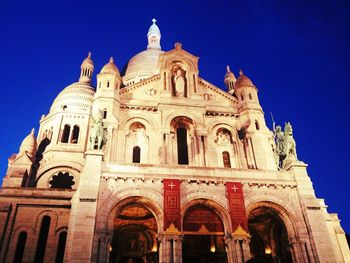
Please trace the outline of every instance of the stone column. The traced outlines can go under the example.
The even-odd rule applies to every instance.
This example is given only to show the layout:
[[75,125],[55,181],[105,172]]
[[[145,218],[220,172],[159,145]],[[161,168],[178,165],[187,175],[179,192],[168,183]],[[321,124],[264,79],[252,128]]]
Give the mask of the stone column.
[[312,253],[310,244],[308,239],[306,238],[300,238],[300,242],[301,249],[303,253],[303,257],[305,262],[310,263],[315,263],[315,261]]
[[234,239],[234,248],[236,252],[235,255],[236,253],[236,257],[235,261],[236,263],[240,263],[244,262],[243,260],[243,256],[241,252],[242,252],[240,246],[240,241],[239,239],[235,239],[234,237],[233,241]]
[[297,258],[296,254],[297,254],[295,246],[295,242],[294,238],[290,238],[288,239],[289,241],[289,245],[291,249],[292,258],[293,262],[297,262]]
[[97,205],[98,192],[100,180],[103,151],[92,150],[87,152],[86,153],[86,158],[85,165],[81,173],[79,187],[72,199],[72,205],[68,231],[67,243],[66,245],[65,262],[72,262],[89,263],[93,261],[92,256],[93,241],[95,232],[96,211]]
[[242,247],[244,259],[244,263],[245,262],[251,258],[250,248],[249,243],[250,245],[250,238],[248,237],[242,240]]
[[239,263],[243,263],[245,262],[251,258],[250,253],[249,243],[250,241],[250,236],[248,235],[236,235],[234,234],[232,238],[234,242],[235,255],[236,255],[234,263],[235,262]]
[[160,243],[159,252],[159,263],[182,263],[182,243],[183,237],[180,235],[159,235],[158,239]]
[[236,257],[237,257],[235,252],[234,243],[232,239],[232,237],[226,235],[224,238],[225,246],[226,244],[227,261],[229,263],[235,263],[236,261],[235,262]]
[[304,242],[306,243],[306,247],[310,260],[311,263],[315,263],[315,258],[313,254],[312,248],[310,242],[310,240],[308,239]]
[[182,263],[182,246],[183,236],[174,236],[172,237],[173,241],[173,255],[174,263]]

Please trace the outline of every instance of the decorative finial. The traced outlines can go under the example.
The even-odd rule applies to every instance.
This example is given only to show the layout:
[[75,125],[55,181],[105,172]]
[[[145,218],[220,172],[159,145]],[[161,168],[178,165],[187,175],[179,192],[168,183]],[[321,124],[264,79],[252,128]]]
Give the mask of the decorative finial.
[[240,76],[241,75],[243,75],[243,70],[241,68],[239,71]]
[[154,25],[157,21],[154,17],[152,20],[152,21]]
[[90,52],[92,51],[89,51],[88,56],[88,58],[91,58],[92,53]]
[[112,58],[111,56],[109,62],[112,63],[114,62],[113,56]]
[[175,45],[175,49],[182,49],[182,44],[180,42],[176,42]]
[[32,128],[31,133],[32,134],[34,135],[35,130],[36,129]]
[[228,73],[229,71],[230,73],[230,66],[228,64],[226,68]]

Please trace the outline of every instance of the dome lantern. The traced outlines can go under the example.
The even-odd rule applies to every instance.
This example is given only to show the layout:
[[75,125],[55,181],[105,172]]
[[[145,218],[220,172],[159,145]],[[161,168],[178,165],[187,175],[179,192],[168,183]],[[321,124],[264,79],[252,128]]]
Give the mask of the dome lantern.
[[160,44],[161,34],[159,28],[156,24],[156,20],[157,21],[154,17],[152,20],[153,24],[150,27],[147,34],[148,42],[147,50],[148,49],[156,49],[160,50],[161,48]]
[[227,71],[224,78],[224,82],[228,90],[228,93],[232,95],[233,95],[234,91],[235,83],[236,83],[236,79],[235,75],[231,71],[229,66],[228,64],[226,68],[227,70]]
[[89,56],[85,59],[84,60],[81,65],[81,72],[79,80],[79,82],[90,83],[91,83],[92,75],[94,68],[94,64],[91,58],[91,52],[89,52],[88,55]]

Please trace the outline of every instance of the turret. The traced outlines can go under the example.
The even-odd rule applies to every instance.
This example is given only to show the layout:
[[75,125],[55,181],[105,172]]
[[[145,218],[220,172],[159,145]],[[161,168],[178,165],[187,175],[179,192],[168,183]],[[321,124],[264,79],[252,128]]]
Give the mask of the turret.
[[108,149],[104,154],[104,159],[109,159],[111,155],[112,145],[117,143],[112,141],[117,136],[113,136],[113,132],[116,132],[116,128],[118,124],[120,105],[120,98],[119,93],[122,80],[118,69],[114,62],[114,59],[111,57],[108,63],[103,67],[101,71],[97,76],[97,89],[94,97],[92,109],[92,117],[94,122],[96,122],[100,119],[104,128],[107,129],[106,140],[107,145],[101,147],[104,149]]
[[81,67],[81,72],[79,80],[79,82],[90,83],[91,83],[92,78],[92,74],[94,70],[94,64],[91,58],[91,52],[89,52],[88,55],[88,57],[82,62]]
[[235,93],[237,97],[239,104],[239,110],[241,111],[247,109],[253,109],[262,111],[259,101],[258,96],[258,91],[256,87],[249,78],[245,75],[244,74],[242,70],[240,70],[239,75],[235,84]]
[[227,64],[226,70],[227,68],[227,71],[224,78],[224,82],[227,88],[227,92],[231,95],[235,94],[234,93],[234,90],[236,81],[236,77],[235,76],[231,71],[229,66]]
[[102,118],[111,121],[110,117],[116,119],[119,114],[119,92],[122,80],[121,79],[120,73],[117,67],[114,62],[114,59],[111,57],[108,63],[103,67],[101,71],[97,76],[97,88],[96,93],[94,99],[93,107],[96,116],[96,111],[99,110]]
[[271,170],[276,170],[277,168],[275,164],[274,157],[271,144],[272,144],[271,132],[266,126],[264,114],[260,105],[257,92],[259,92],[251,80],[240,70],[239,75],[235,84],[235,92],[238,102],[238,109],[241,126],[241,134],[245,134],[241,139],[244,144],[245,150],[248,157],[248,167],[251,168]]
[[35,156],[37,148],[37,144],[36,139],[34,133],[34,129],[32,129],[31,133],[25,137],[20,146],[18,154],[13,154],[8,160],[8,169],[6,175],[3,180],[3,187],[23,187],[28,186],[30,177],[32,172],[33,165],[35,161]]

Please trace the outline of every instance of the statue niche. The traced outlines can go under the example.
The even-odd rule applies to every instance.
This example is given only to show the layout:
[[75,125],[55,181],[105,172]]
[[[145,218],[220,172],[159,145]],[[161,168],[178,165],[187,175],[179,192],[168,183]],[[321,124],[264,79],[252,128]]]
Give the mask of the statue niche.
[[185,71],[178,65],[174,65],[172,69],[172,90],[173,96],[180,97],[187,97],[187,88],[186,71]]

